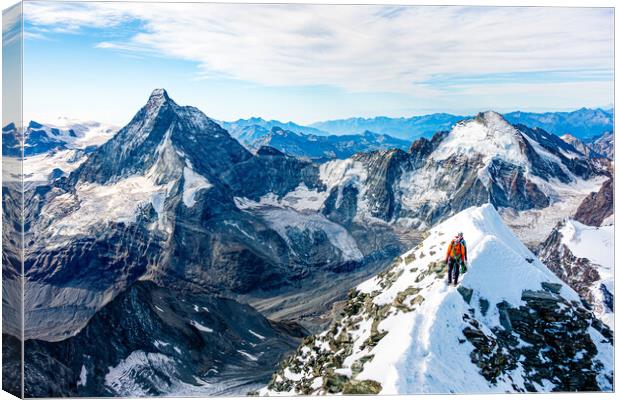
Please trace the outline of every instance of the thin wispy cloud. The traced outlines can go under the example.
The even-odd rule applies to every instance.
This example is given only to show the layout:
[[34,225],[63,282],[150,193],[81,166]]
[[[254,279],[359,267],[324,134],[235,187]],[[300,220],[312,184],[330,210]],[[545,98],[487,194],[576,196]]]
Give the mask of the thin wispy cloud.
[[9,46],[14,44],[23,37],[22,30],[22,24],[23,20],[20,6],[17,5],[3,11],[2,16],[2,28],[3,46]]
[[197,63],[196,77],[224,77],[270,86],[320,85],[337,87],[352,92],[391,92],[429,96],[476,87],[504,87],[511,83],[524,85],[520,80],[528,74],[543,82],[548,77],[560,84],[613,79],[613,11],[609,9],[577,8],[431,7],[285,5],[90,3],[25,2],[28,21],[34,33],[40,35],[39,29],[78,34],[82,29],[121,27],[129,21],[138,22],[140,29],[124,39],[102,40],[97,47],[111,51],[153,54]]

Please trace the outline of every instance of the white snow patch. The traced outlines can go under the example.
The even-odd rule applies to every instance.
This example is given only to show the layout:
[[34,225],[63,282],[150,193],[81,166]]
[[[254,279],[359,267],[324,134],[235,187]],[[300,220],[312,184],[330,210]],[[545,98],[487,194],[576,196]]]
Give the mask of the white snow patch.
[[[160,353],[146,353],[143,351],[139,350],[133,352],[125,359],[120,361],[118,365],[113,367],[109,367],[109,371],[105,376],[105,385],[118,395],[130,397],[145,396],[149,394],[147,386],[152,385],[158,385],[155,387],[165,388],[169,385],[158,375],[148,371],[153,368],[166,372],[173,376],[173,361],[168,357]],[[148,378],[149,382],[142,382],[140,378],[143,374]]]
[[[109,124],[93,121],[83,121],[66,117],[61,117],[49,123],[43,123],[45,129],[48,134],[48,136],[58,138],[72,145],[77,148],[84,148],[90,146],[98,146],[104,143],[116,134],[118,127]],[[60,136],[54,135],[49,128],[56,128],[60,130]],[[69,135],[69,130],[74,130],[75,136]]]
[[213,329],[210,328],[205,326],[194,320],[193,321],[192,319],[191,324],[199,330],[205,332],[210,333],[214,332]]
[[[168,187],[164,185],[157,185],[147,176],[133,176],[105,186],[95,183],[79,183],[76,188],[76,194],[68,193],[58,196],[50,203],[46,204],[41,212],[42,217],[50,216],[56,220],[50,227],[50,236],[54,237],[61,236],[73,236],[87,232],[91,226],[108,222],[122,222],[127,224],[135,222],[139,210],[155,201],[156,206],[160,205],[159,196],[167,193]],[[69,209],[67,214],[58,216],[59,211]],[[76,204],[80,204],[78,209],[72,209]]]
[[169,346],[170,344],[166,342],[158,340],[155,340],[153,343],[156,348],[160,349],[164,347]]
[[71,149],[67,150],[63,150],[26,157],[23,160],[23,177],[26,187],[39,184],[43,185],[50,182],[50,174],[55,169],[60,169],[67,175],[77,168],[86,160],[87,156],[76,150]]
[[257,361],[258,359],[258,358],[242,350],[237,350],[237,352],[241,354],[247,358],[252,361]]
[[268,193],[264,195],[257,201],[242,197],[235,197],[235,203],[239,209],[246,210],[257,209],[266,206],[271,206],[283,208],[289,208],[300,211],[317,211],[321,208],[329,193],[328,191],[321,192],[315,189],[311,190],[302,182],[298,187],[281,198],[279,198],[273,193]]
[[265,336],[263,336],[257,333],[252,330],[249,330],[249,333],[261,340],[264,340],[265,338]]
[[594,227],[585,225],[577,221],[568,219],[560,231],[562,235],[562,243],[566,245],[576,257],[587,258],[592,262],[604,267],[606,276],[613,278],[614,232],[614,227],[610,226]]
[[198,191],[204,189],[208,189],[212,187],[211,183],[205,178],[201,175],[195,172],[191,167],[185,166],[183,170],[184,183],[183,188],[183,201],[185,205],[190,208],[194,206],[195,202],[195,196]]
[[602,221],[601,226],[606,226],[613,225],[615,224],[615,220],[614,215],[616,214],[613,214],[609,216]]
[[86,386],[87,382],[87,370],[85,366],[86,365],[82,365],[79,379],[77,383],[77,386]]

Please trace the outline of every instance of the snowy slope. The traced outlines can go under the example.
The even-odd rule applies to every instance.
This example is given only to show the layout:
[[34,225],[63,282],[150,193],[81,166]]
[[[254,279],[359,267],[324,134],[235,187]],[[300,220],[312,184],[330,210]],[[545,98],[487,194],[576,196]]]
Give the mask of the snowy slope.
[[113,125],[94,121],[85,121],[64,117],[60,117],[57,119],[45,124],[46,130],[51,132],[54,127],[62,139],[77,148],[84,148],[90,146],[98,146],[104,143],[108,140],[118,131],[118,127]]
[[[328,331],[306,339],[295,355],[284,362],[268,387],[259,392],[263,395],[284,394],[369,393],[394,394],[574,390],[612,390],[613,348],[609,341],[612,332],[583,306],[577,294],[550,271],[525,247],[503,223],[497,211],[490,205],[467,209],[430,230],[429,236],[417,247],[399,257],[389,269],[352,290],[341,317]],[[462,230],[468,243],[470,266],[457,288],[446,285],[443,260],[445,249],[455,230]],[[578,367],[582,372],[577,378],[573,373]]]
[[52,123],[40,124],[31,120],[26,132],[24,146],[24,177],[27,187],[44,185],[63,175],[68,175],[86,160],[88,153],[111,138],[118,129],[113,126],[91,121],[84,122],[66,118],[60,118]]
[[569,220],[561,230],[563,237],[562,243],[568,246],[576,257],[586,258],[604,268],[606,279],[613,279],[613,249],[614,229],[613,225],[598,227],[593,227],[582,224],[577,221]]
[[596,268],[600,279],[592,284],[594,289],[595,310],[600,318],[609,325],[613,327],[613,311],[606,307],[601,306],[605,301],[605,292],[614,295],[614,225],[599,227],[591,227],[572,220],[568,220],[560,231],[562,235],[562,242],[572,253],[575,257],[588,259]]
[[509,162],[526,165],[527,161],[519,146],[517,129],[505,121],[501,115],[493,112],[484,112],[483,118],[479,118],[463,121],[455,125],[448,136],[441,143],[431,157],[437,161],[446,159],[452,156],[460,154],[469,155],[477,153],[482,154],[486,163],[495,158],[501,158]]
[[599,227],[586,225],[572,219],[568,219],[557,225],[550,235],[538,248],[537,253],[542,261],[558,276],[572,287],[585,299],[591,303],[595,314],[611,328],[614,324],[613,298],[614,294],[614,223]]

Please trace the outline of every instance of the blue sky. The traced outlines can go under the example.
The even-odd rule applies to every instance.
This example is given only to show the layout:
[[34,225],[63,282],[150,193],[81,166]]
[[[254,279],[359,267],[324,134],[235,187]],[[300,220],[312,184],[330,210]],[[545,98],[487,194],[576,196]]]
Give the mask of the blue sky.
[[153,88],[164,87],[179,104],[195,105],[212,118],[230,120],[254,116],[303,123],[356,116],[407,116],[438,112],[469,114],[488,109],[544,111],[606,106],[613,102],[613,9],[564,8],[436,7],[178,4],[26,2],[25,6],[24,89],[24,118],[50,121],[60,116],[124,125],[144,102]]

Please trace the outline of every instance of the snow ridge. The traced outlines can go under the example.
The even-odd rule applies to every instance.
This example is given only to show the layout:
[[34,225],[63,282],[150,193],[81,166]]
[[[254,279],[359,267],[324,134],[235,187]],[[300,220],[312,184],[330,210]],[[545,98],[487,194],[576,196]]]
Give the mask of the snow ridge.
[[[430,230],[429,236],[417,247],[399,257],[390,268],[351,291],[341,319],[326,331],[305,340],[294,356],[283,364],[269,385],[260,391],[260,395],[341,393],[394,394],[496,392],[568,390],[561,370],[539,367],[539,357],[551,364],[574,368],[577,362],[590,380],[584,378],[579,390],[589,387],[593,390],[610,390],[613,373],[611,331],[583,306],[578,295],[551,272],[524,246],[504,224],[494,207],[488,204],[465,210]],[[445,249],[456,230],[464,232],[469,252],[469,270],[461,279],[458,288],[446,285]],[[554,314],[548,328],[536,327],[541,323],[537,313]],[[570,327],[573,320],[584,320],[585,327]],[[556,335],[568,335],[565,344],[558,344]],[[596,350],[587,347],[594,342]]]

